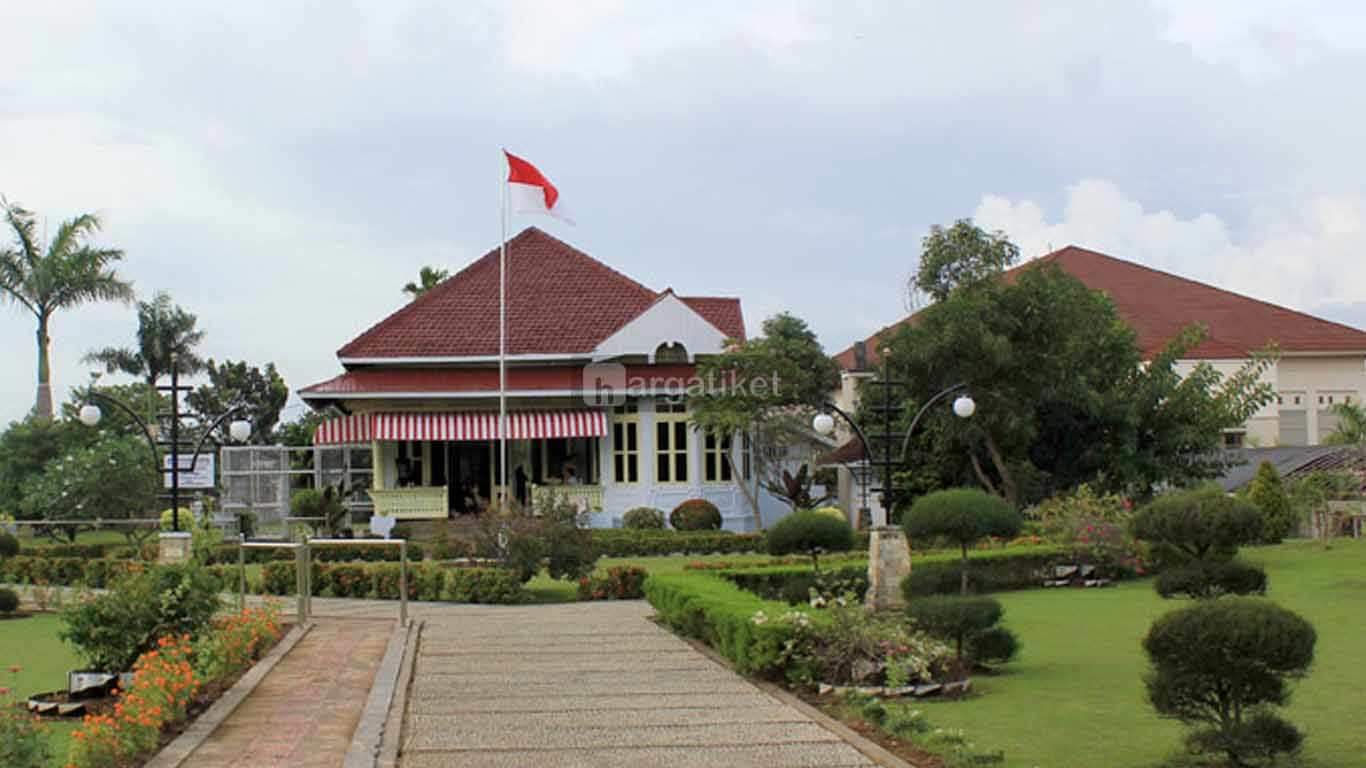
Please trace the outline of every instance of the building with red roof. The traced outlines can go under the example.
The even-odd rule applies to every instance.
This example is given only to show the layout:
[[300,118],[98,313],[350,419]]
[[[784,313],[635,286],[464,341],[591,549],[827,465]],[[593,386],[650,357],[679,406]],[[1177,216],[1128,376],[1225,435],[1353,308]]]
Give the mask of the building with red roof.
[[[1226,432],[1225,443],[1230,447],[1315,446],[1336,429],[1335,404],[1358,403],[1366,396],[1366,332],[1159,270],[1072,245],[1011,269],[1004,278],[1051,263],[1092,289],[1107,294],[1119,313],[1134,329],[1146,360],[1152,358],[1182,329],[1196,322],[1206,327],[1208,337],[1179,362],[1178,368],[1187,372],[1202,362],[1227,375],[1241,368],[1255,352],[1275,344],[1281,357],[1263,378],[1277,391],[1277,398],[1250,419],[1242,428]],[[858,381],[876,376],[881,364],[881,340],[903,325],[917,321],[914,313],[834,355],[844,372],[836,403],[842,407],[856,404]],[[864,453],[856,443],[847,442],[824,461],[848,465],[860,462]]]
[[[697,358],[722,353],[728,341],[746,338],[740,301],[730,297],[695,297],[653,290],[537,228],[527,228],[506,242],[506,381],[509,497],[525,505],[551,492],[567,495],[594,515],[595,525],[613,525],[627,508],[644,505],[666,510],[689,498],[705,498],[718,505],[728,528],[749,529],[755,525],[734,474],[750,471],[744,440],[701,435],[689,421],[685,394],[701,384],[696,375]],[[494,249],[343,345],[336,353],[343,372],[298,392],[312,407],[335,409],[340,415],[319,427],[314,442],[321,445],[371,445],[374,469],[372,495],[376,513],[403,518],[438,517],[475,510],[506,494],[499,484],[499,248]]]

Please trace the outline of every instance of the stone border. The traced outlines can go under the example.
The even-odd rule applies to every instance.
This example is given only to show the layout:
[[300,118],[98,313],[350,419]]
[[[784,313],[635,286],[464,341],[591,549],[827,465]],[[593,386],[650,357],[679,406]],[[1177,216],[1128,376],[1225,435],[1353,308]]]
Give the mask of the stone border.
[[343,762],[343,768],[374,768],[381,765],[396,766],[407,691],[416,657],[415,652],[422,625],[421,621],[410,621],[406,627],[396,621],[385,653],[377,670],[360,719],[354,732]]
[[768,695],[808,717],[815,723],[830,731],[882,768],[920,768],[899,757],[835,719],[817,709],[778,685],[750,678],[735,672],[733,665],[708,645],[693,638],[673,635],[687,643],[711,661],[731,672]]
[[178,768],[236,709],[255,689],[272,669],[284,658],[311,629],[311,624],[300,625],[296,624],[268,654],[245,673],[229,690],[224,693],[203,713],[189,724],[181,734],[152,757],[142,768]]

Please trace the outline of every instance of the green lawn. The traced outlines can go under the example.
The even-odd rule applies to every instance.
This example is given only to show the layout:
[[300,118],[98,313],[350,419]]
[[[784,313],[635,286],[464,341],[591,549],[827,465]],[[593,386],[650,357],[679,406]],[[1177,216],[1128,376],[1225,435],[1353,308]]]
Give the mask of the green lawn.
[[[81,667],[81,661],[72,648],[57,638],[60,622],[56,614],[48,613],[19,619],[0,620],[0,687],[12,688],[16,699],[25,698],[31,694],[65,689],[67,672]],[[52,765],[60,765],[64,762],[72,732],[79,724],[79,719],[51,721],[51,735],[55,756]],[[16,676],[7,670],[16,665],[22,669]]]
[[[1153,766],[1178,747],[1184,727],[1158,718],[1145,700],[1141,679],[1146,663],[1139,643],[1154,618],[1187,603],[1158,599],[1148,580],[1103,590],[1028,591],[998,595],[1006,609],[1006,623],[1022,640],[1021,656],[1001,676],[975,678],[974,687],[981,695],[959,702],[924,703],[925,716],[938,727],[962,728],[981,749],[1005,749],[1008,767],[1080,768]],[[1311,620],[1318,633],[1316,660],[1309,677],[1295,686],[1287,717],[1308,732],[1305,764],[1323,768],[1363,764],[1366,730],[1358,714],[1366,686],[1366,541],[1343,541],[1326,551],[1320,543],[1296,542],[1272,548],[1246,549],[1245,556],[1269,569],[1270,598]]]

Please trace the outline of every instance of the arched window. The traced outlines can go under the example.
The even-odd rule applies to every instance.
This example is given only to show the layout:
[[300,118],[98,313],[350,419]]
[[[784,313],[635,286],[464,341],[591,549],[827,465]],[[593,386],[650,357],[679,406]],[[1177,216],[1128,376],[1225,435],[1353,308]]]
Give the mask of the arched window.
[[655,352],[654,361],[657,364],[670,363],[684,363],[688,362],[688,354],[686,348],[679,342],[659,344]]

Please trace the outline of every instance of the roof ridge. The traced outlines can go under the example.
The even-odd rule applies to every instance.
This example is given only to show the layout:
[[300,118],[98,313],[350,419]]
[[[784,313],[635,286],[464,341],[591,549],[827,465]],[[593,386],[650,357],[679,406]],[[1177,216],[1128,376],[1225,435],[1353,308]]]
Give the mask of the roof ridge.
[[1306,312],[1210,284],[1203,281],[1114,256],[1098,251],[1073,244],[1061,248],[1013,268],[1010,272],[1035,264],[1046,259],[1054,260],[1065,251],[1072,251],[1105,259],[1109,261],[1196,285],[1224,295],[1259,304],[1272,309],[1292,313],[1311,320],[1335,326],[1366,336],[1366,331],[1355,327],[1313,315]]

